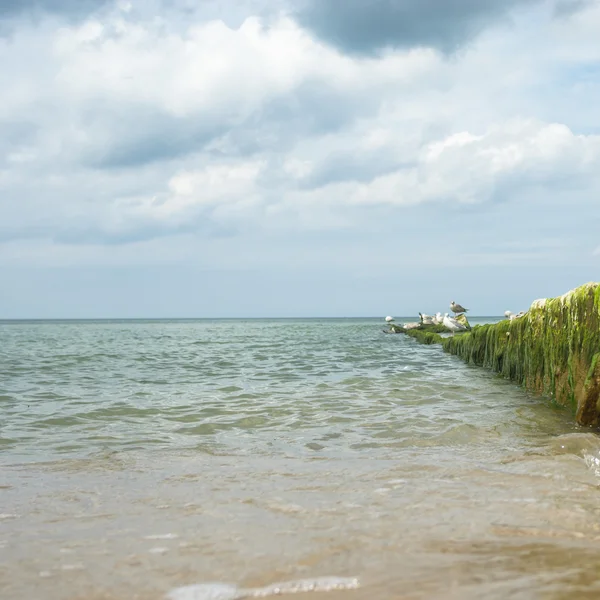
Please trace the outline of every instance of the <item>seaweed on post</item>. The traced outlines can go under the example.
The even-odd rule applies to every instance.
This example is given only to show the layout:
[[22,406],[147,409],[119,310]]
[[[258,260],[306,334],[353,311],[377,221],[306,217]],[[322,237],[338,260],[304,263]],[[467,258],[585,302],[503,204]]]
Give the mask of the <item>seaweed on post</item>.
[[416,329],[408,334],[424,344],[440,343],[444,350],[461,358],[471,364],[486,367],[523,386],[530,391],[548,396],[559,405],[570,407],[580,425],[600,426],[600,283],[588,283],[557,298],[536,300],[522,317],[497,323],[473,327],[471,331],[450,337],[440,337]]

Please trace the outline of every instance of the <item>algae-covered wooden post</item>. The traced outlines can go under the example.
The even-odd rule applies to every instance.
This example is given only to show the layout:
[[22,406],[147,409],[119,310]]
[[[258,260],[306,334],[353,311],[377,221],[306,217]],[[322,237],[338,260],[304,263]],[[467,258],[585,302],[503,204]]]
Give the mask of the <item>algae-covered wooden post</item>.
[[600,426],[600,283],[588,283],[560,297],[535,301],[525,315],[516,319],[502,321],[498,323],[474,327],[471,332],[444,339],[434,334],[419,331],[411,332],[411,336],[424,343],[440,343],[447,352],[458,356],[467,362],[489,368],[522,385],[533,392],[550,396],[559,404],[571,407],[579,425]]

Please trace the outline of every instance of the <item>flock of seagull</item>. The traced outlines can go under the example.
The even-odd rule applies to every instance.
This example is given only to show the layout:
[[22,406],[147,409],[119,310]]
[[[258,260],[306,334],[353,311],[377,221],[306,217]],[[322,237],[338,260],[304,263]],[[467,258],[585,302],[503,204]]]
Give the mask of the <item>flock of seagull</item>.
[[[423,313],[419,313],[420,321],[416,323],[408,323],[404,324],[404,329],[415,329],[423,325],[442,325],[448,329],[453,334],[459,331],[465,331],[469,328],[464,324],[458,321],[456,317],[465,313],[469,310],[461,305],[452,301],[450,305],[450,310],[453,312],[455,316],[449,316],[449,312],[443,315],[439,312],[434,315],[428,315]],[[385,318],[386,322],[390,323],[395,320],[393,317],[389,316]]]
[[[461,305],[452,301],[450,305],[450,309],[455,315],[450,317],[448,313],[443,314],[439,312],[434,315],[429,315],[419,312],[420,322],[406,323],[402,326],[406,330],[415,329],[425,325],[443,325],[454,335],[455,332],[466,331],[469,327],[455,318],[462,315],[470,310]],[[511,321],[523,317],[526,313],[522,311],[516,314],[507,310],[503,315]],[[384,319],[388,323],[392,323],[395,319],[389,315]]]

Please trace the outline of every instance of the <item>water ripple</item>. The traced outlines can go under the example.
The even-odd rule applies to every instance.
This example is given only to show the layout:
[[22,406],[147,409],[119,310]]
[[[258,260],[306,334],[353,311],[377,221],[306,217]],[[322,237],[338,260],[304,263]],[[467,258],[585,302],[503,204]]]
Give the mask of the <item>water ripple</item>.
[[212,322],[21,323],[1,326],[0,398],[3,414],[0,442],[5,450],[25,455],[78,454],[160,445],[216,451],[268,454],[285,449],[286,454],[327,453],[340,456],[363,451],[379,456],[398,447],[469,444],[492,437],[488,406],[492,405],[513,415],[523,396],[512,393],[513,386],[480,371],[474,371],[436,348],[420,346],[402,336],[383,336],[376,320],[310,320],[291,323],[268,321]]

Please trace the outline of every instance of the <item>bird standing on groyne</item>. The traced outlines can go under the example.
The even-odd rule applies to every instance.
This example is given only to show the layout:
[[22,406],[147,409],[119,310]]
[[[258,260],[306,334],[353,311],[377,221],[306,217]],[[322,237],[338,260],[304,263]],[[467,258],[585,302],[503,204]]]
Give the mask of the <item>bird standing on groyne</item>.
[[526,313],[523,311],[521,311],[517,314],[515,314],[510,311],[505,311],[504,315],[507,318],[511,321],[523,317]]
[[454,302],[455,301],[451,301],[450,308],[453,313],[458,314],[464,313],[468,312],[469,309],[465,308],[459,304]]
[[434,325],[434,320],[433,322],[434,317],[433,316],[422,313],[419,312],[420,319],[422,324],[427,325]]
[[452,317],[449,317],[448,313],[445,313],[443,321],[443,325],[452,332],[452,336],[456,331],[466,331],[467,327]]

